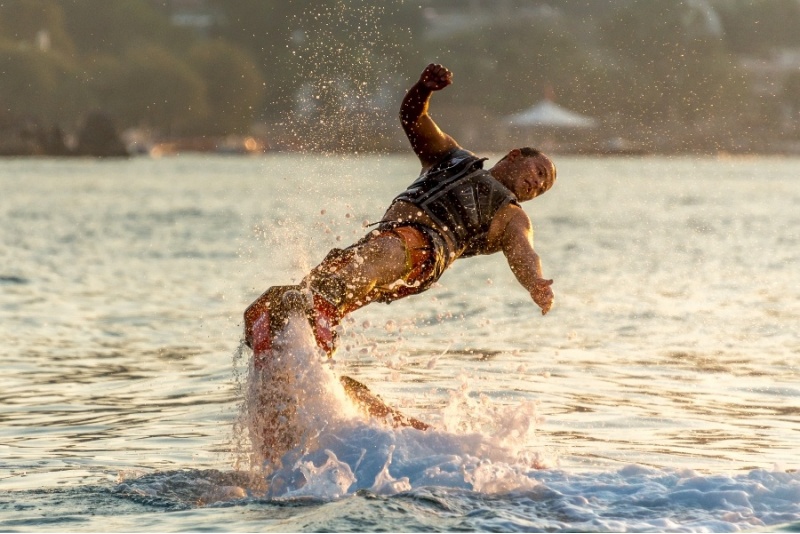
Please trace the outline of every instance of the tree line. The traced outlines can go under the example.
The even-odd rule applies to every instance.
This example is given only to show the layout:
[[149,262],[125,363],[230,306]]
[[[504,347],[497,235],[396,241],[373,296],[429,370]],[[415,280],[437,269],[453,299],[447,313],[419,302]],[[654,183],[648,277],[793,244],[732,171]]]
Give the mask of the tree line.
[[[665,125],[731,134],[773,128],[800,112],[800,74],[788,75],[773,95],[753,93],[751,74],[741,68],[741,55],[767,57],[773,50],[800,47],[800,5],[795,0],[680,0],[592,2],[588,0],[508,0],[475,8],[476,3],[441,0],[420,2],[365,0],[208,0],[204,1],[6,0],[0,6],[0,117],[31,117],[72,130],[89,111],[100,110],[112,116],[120,128],[141,127],[166,136],[247,134],[255,123],[283,124],[287,138],[318,139],[321,147],[333,136],[346,148],[356,149],[365,142],[390,144],[397,101],[423,65],[432,60],[448,64],[465,83],[454,85],[449,100],[478,119],[519,111],[550,91],[565,107],[601,118],[621,131],[654,132]],[[466,9],[479,9],[470,23],[447,25]],[[182,9],[199,18],[200,24],[183,24],[179,17]]]

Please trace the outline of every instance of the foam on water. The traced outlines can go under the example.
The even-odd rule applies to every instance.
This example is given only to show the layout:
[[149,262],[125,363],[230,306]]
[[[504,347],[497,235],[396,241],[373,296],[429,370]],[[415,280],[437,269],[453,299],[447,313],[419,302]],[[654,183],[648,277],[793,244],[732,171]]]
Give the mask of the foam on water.
[[[352,405],[337,378],[333,364],[317,350],[306,319],[296,315],[276,341],[273,357],[264,369],[250,369],[242,418],[247,419],[255,467],[238,471],[194,470],[123,474],[111,493],[141,505],[173,510],[186,510],[217,505],[270,507],[280,505],[305,506],[272,526],[283,531],[332,530],[370,530],[369,517],[378,517],[385,529],[448,530],[506,531],[525,530],[576,531],[739,532],[782,525],[791,532],[800,524],[800,473],[776,468],[726,474],[633,465],[603,470],[566,470],[542,465],[542,454],[530,452],[538,419],[532,403],[506,407],[495,405],[484,395],[472,395],[466,383],[452,392],[438,428],[426,431],[392,427],[385,421],[364,418]],[[224,524],[237,531],[236,516],[233,512]],[[265,437],[265,430],[276,432],[278,437]],[[250,530],[253,524],[244,522],[241,527]]]
[[[369,517],[380,518],[380,524],[388,530],[423,530],[518,531],[522,530],[577,531],[736,532],[758,530],[783,525],[782,529],[795,532],[800,524],[800,473],[777,470],[757,470],[733,475],[700,473],[693,470],[660,469],[636,465],[601,472],[549,469],[525,471],[519,466],[469,459],[454,453],[411,460],[408,450],[402,459],[394,454],[410,444],[387,445],[387,440],[376,445],[382,454],[363,452],[367,437],[387,437],[373,428],[373,432],[360,435],[354,430],[352,447],[339,448],[340,457],[332,450],[316,451],[280,474],[304,479],[284,486],[279,496],[266,496],[253,491],[249,475],[243,472],[195,471],[164,472],[123,480],[112,492],[141,505],[171,510],[188,510],[220,503],[235,507],[225,523],[230,530],[238,530],[236,507],[256,506],[261,510],[287,503],[308,508],[294,508],[291,516],[272,526],[281,531],[315,531],[370,530]],[[184,528],[205,524],[206,516],[199,515],[194,523],[185,515]],[[376,458],[385,456],[386,462],[378,468]],[[252,530],[253,523],[244,522],[241,526]],[[416,479],[400,476],[399,472],[414,475]],[[367,489],[354,494],[354,487]],[[432,466],[425,478],[425,466]]]
[[[419,502],[437,501],[434,524],[457,529],[458,525],[444,522],[446,517],[469,516],[469,528],[575,530],[739,531],[800,521],[800,472],[758,470],[732,475],[703,473],[688,469],[659,469],[634,464],[610,471],[566,471],[544,465],[541,452],[531,452],[538,420],[533,402],[509,406],[497,405],[484,395],[473,395],[465,378],[441,411],[439,427],[428,431],[392,427],[385,421],[364,418],[350,401],[335,374],[335,367],[316,347],[306,319],[294,315],[275,343],[272,357],[264,369],[250,368],[243,414],[253,448],[254,468],[247,472],[220,473],[196,472],[196,483],[187,484],[193,473],[167,473],[123,480],[116,491],[139,499],[188,498],[194,505],[218,502],[333,502],[370,494],[394,499],[392,507],[405,507],[425,524],[427,512],[419,508]],[[331,514],[329,525],[347,526],[349,519]]]
[[[230,386],[229,344],[241,333],[240,311],[264,285],[290,282],[309,267],[292,247],[282,234],[243,263],[236,244],[248,221],[313,220],[319,209],[297,185],[307,175],[347,176],[353,216],[347,220],[330,200],[323,218],[333,233],[296,241],[318,260],[340,235],[344,245],[356,229],[336,222],[366,219],[403,184],[416,161],[330,158],[313,161],[277,153],[265,161],[197,158],[116,163],[8,161],[0,178],[8,201],[2,239],[13,260],[0,275],[4,353],[0,530],[163,531],[223,529],[233,531],[488,531],[539,530],[718,531],[800,529],[800,475],[797,471],[798,342],[797,243],[797,159],[755,161],[564,159],[562,168],[570,183],[535,207],[539,243],[561,287],[559,306],[547,318],[526,323],[530,304],[501,259],[479,258],[453,268],[438,287],[419,299],[366,310],[374,327],[347,325],[359,336],[342,356],[377,393],[394,392],[394,400],[437,427],[432,433],[395,428],[351,414],[334,375],[347,372],[317,355],[295,355],[285,407],[303,399],[298,426],[267,468],[231,469],[228,429],[239,403],[252,398],[242,377],[239,391]],[[320,198],[333,199],[344,189],[341,180],[320,180],[313,185]],[[530,467],[546,447],[557,447],[560,457],[543,470]],[[495,282],[490,292],[476,291],[484,272]],[[251,452],[249,432],[242,431],[238,450]],[[749,284],[753,272],[766,272],[765,284]],[[537,402],[505,407],[511,398]],[[662,181],[665,168],[675,180]]]
[[463,488],[489,493],[528,489],[535,484],[528,473],[541,465],[541,457],[526,450],[534,431],[536,417],[533,405],[528,403],[510,407],[497,407],[484,395],[474,400],[465,384],[452,394],[450,404],[443,410],[441,428],[422,432],[412,428],[393,428],[384,421],[364,419],[349,400],[330,363],[317,348],[307,322],[303,317],[294,316],[276,340],[271,357],[264,368],[250,368],[244,414],[252,445],[254,464],[262,468],[266,482],[266,495],[275,498],[298,498],[333,499],[361,490],[387,495],[429,485]]

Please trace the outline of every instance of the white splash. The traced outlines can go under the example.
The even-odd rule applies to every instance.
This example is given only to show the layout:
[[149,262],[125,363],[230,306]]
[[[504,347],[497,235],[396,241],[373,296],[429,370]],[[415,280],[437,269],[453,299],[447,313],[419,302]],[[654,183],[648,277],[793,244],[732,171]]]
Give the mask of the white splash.
[[250,368],[245,406],[247,424],[253,448],[253,458],[255,465],[265,461],[273,467],[280,464],[284,455],[291,451],[297,455],[314,448],[316,437],[332,425],[336,427],[344,421],[356,416],[358,412],[348,399],[343,388],[332,372],[325,356],[317,347],[307,320],[299,314],[290,315],[286,328],[275,337],[272,353],[263,368]]
[[370,490],[375,493],[381,495],[391,495],[412,489],[408,477],[402,477],[399,479],[393,478],[389,471],[395,446],[393,445],[390,449],[388,457],[383,467],[376,477]]
[[457,390],[451,391],[449,402],[441,412],[443,430],[459,435],[478,435],[482,444],[481,456],[490,460],[505,462],[512,461],[540,469],[546,465],[542,453],[531,451],[530,446],[535,440],[535,429],[541,421],[537,414],[535,403],[530,401],[510,405],[493,402],[486,394],[473,395],[466,377],[462,377],[462,384]]
[[411,428],[391,428],[385,421],[369,420],[359,414],[330,368],[330,363],[317,348],[305,317],[292,316],[285,330],[276,337],[271,357],[264,368],[251,370],[246,406],[254,460],[263,463],[268,496],[281,499],[310,498],[322,500],[335,499],[362,489],[378,494],[390,495],[428,485],[463,488],[488,493],[528,489],[536,484],[529,474],[541,464],[539,456],[523,452],[530,443],[537,418],[532,404],[505,407],[497,406],[484,396],[473,399],[466,387],[454,393],[451,403],[442,414],[442,428],[422,431]]
[[304,497],[319,499],[335,499],[347,494],[348,490],[356,480],[352,470],[348,464],[339,461],[331,451],[325,450],[328,459],[321,467],[315,467],[312,461],[298,462],[297,468],[302,476],[303,484],[297,489],[288,491],[284,496],[289,499]]

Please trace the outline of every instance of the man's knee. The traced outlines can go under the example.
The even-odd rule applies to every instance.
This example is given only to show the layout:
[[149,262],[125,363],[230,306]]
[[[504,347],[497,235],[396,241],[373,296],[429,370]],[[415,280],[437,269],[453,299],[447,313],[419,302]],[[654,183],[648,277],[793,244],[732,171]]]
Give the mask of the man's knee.
[[327,273],[316,276],[308,276],[304,282],[310,289],[321,296],[335,307],[340,309],[344,307],[348,299],[349,293],[347,285],[347,281],[337,274]]

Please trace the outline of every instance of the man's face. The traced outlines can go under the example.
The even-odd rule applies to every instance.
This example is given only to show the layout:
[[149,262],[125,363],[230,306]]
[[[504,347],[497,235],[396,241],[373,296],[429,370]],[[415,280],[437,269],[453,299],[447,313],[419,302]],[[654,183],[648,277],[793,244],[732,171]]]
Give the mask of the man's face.
[[511,171],[515,185],[515,191],[516,195],[520,201],[526,201],[537,197],[551,188],[555,180],[555,167],[551,160],[543,155],[533,157],[519,157],[513,163]]

